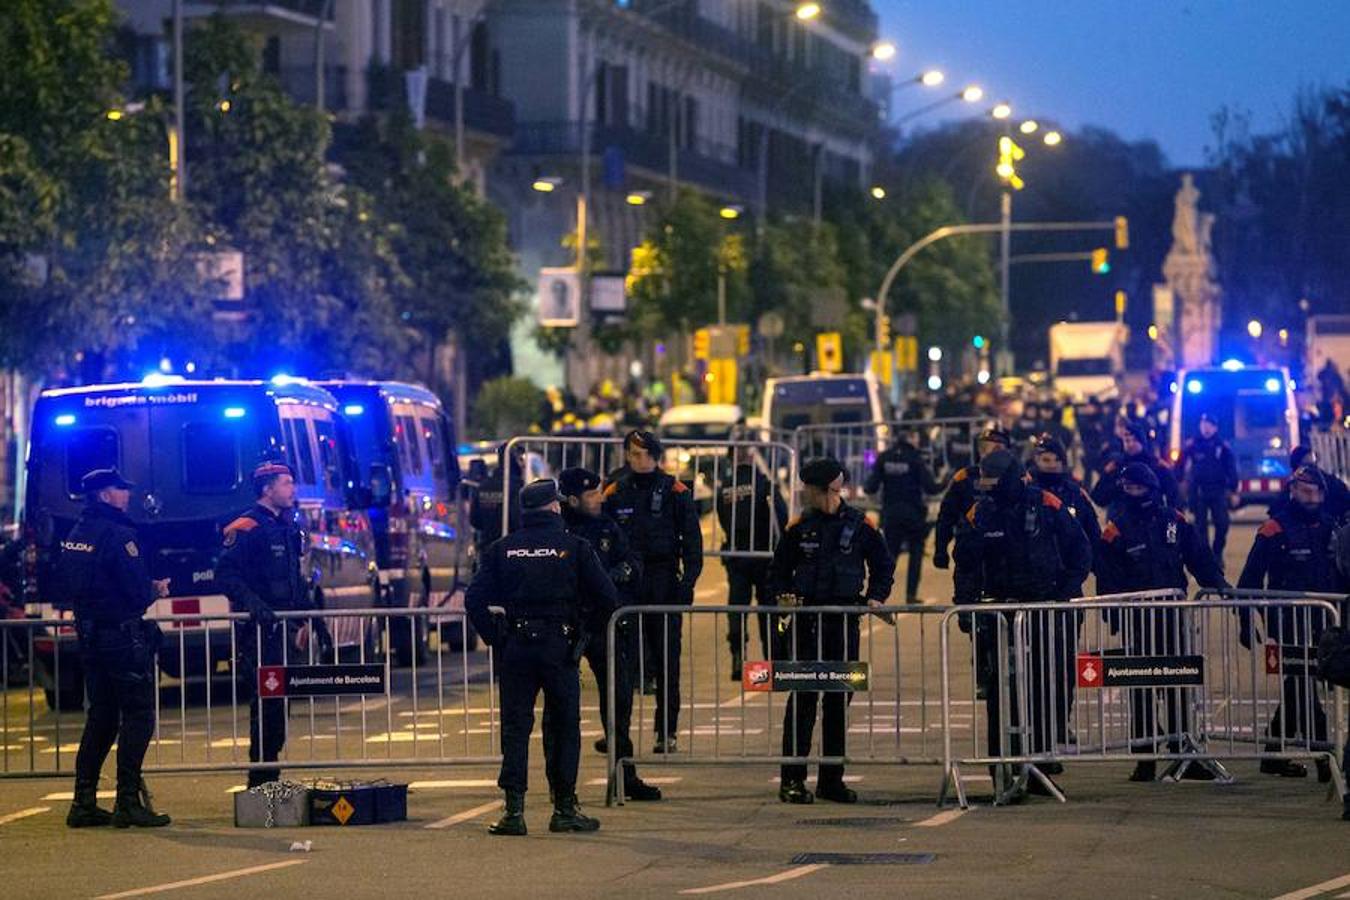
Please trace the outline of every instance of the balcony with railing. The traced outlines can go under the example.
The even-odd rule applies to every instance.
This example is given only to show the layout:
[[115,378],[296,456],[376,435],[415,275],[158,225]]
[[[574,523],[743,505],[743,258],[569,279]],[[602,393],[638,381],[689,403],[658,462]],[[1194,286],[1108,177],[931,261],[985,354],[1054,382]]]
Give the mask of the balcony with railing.
[[[460,93],[464,102],[463,113],[465,128],[502,138],[509,138],[516,132],[514,104],[507,100],[466,85]],[[368,71],[371,109],[389,110],[407,103],[406,74],[386,67],[373,67]],[[454,124],[456,93],[454,83],[436,78],[428,78],[425,102],[425,114],[443,125]]]
[[334,17],[332,4],[322,0],[210,0],[206,2],[189,0],[184,5],[184,15],[188,17],[204,17],[220,14],[244,23],[267,26],[286,25],[313,28],[325,11],[327,21],[331,23]]

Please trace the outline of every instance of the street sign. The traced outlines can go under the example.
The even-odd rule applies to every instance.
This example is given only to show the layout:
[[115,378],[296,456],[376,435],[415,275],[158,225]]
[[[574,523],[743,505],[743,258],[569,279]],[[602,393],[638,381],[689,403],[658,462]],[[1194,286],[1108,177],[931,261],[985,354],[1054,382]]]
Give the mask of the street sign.
[[894,357],[890,350],[872,350],[871,355],[871,368],[880,383],[889,386],[892,381]]
[[822,371],[832,373],[839,373],[843,371],[842,340],[839,332],[822,332],[817,334],[816,342],[817,348],[817,368]]
[[622,315],[626,310],[625,276],[613,274],[602,275],[593,273],[589,280],[589,291],[590,309],[595,313],[612,316]]
[[785,322],[781,314],[770,311],[761,315],[757,324],[757,330],[762,337],[771,340],[781,337],[785,330]]
[[708,360],[710,357],[710,344],[711,340],[710,329],[706,328],[700,328],[695,331],[693,337],[693,355],[695,359],[702,360]]
[[580,276],[575,268],[541,268],[536,299],[539,325],[546,327],[576,327],[580,318]]
[[709,359],[707,373],[708,377],[707,384],[708,402],[718,404],[733,404],[737,403],[738,379],[737,361],[733,358],[715,358]]
[[304,666],[287,665],[259,666],[257,670],[258,695],[264,697],[336,696],[357,694],[384,693],[386,688],[384,666],[376,664],[342,664],[338,665]]
[[910,335],[903,335],[895,339],[895,348],[896,370],[903,372],[916,372],[918,367],[918,344],[917,337]]

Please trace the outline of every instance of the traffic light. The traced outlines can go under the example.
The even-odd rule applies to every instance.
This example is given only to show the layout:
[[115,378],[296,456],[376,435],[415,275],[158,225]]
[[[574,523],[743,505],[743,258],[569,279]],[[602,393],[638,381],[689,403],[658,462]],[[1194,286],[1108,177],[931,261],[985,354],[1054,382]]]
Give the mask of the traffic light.
[[1114,299],[1115,303],[1115,312],[1117,320],[1122,320],[1126,311],[1127,301],[1127,297],[1126,292],[1122,290],[1115,291]]
[[891,336],[891,320],[890,316],[886,314],[882,314],[878,321],[878,327],[879,331],[878,338],[878,346],[885,347],[890,344]]
[[1105,248],[1096,248],[1091,253],[1091,269],[1094,274],[1106,274],[1110,272],[1109,251]]
[[1115,247],[1119,250],[1124,250],[1129,248],[1129,229],[1127,216],[1118,216],[1114,218],[1115,234]]
[[817,348],[817,366],[819,370],[832,373],[838,373],[843,371],[842,347],[842,340],[839,332],[823,332],[818,334],[816,338]]
[[999,154],[996,172],[1001,179],[1016,190],[1021,190],[1024,186],[1024,181],[1018,176],[1014,164],[1024,158],[1026,152],[1009,137],[1005,136],[1000,138],[998,146]]
[[972,339],[972,346],[977,350],[983,349],[986,345],[986,339],[981,335],[976,334]]

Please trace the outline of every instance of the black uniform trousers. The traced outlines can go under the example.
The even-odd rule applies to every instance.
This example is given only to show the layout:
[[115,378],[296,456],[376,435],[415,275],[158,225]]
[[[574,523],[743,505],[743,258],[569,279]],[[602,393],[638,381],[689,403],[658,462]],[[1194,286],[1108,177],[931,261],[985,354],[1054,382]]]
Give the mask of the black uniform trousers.
[[916,520],[910,517],[888,515],[883,517],[883,532],[889,552],[897,561],[902,553],[908,554],[908,559],[905,584],[906,590],[905,597],[907,602],[916,599],[922,572],[926,540],[929,528],[928,523],[922,519]]
[[77,785],[92,787],[97,785],[102,767],[115,740],[118,746],[116,766],[118,796],[135,796],[139,791],[142,764],[155,728],[155,697],[156,685],[154,653],[146,623],[134,619],[121,625],[82,622],[78,624],[79,650],[88,698],[88,711],[75,762]]
[[[636,641],[637,623],[635,618],[620,620],[615,629],[615,704],[614,732],[617,758],[631,757],[634,753],[631,738],[631,720],[636,679]],[[599,711],[602,725],[607,736],[611,733],[608,697],[608,659],[606,634],[589,636],[584,655],[597,682]],[[551,767],[557,756],[550,751],[556,739],[555,726],[557,715],[546,701],[543,714],[542,731],[549,784],[555,784],[559,779]],[[635,767],[627,763],[624,774],[635,774]]]
[[[249,716],[249,759],[251,763],[276,761],[286,741],[287,723],[287,706],[284,698],[259,698],[257,671],[259,666],[284,665],[287,624],[282,622],[254,626],[253,622],[245,622],[237,629],[236,638],[240,659],[240,674],[246,696],[250,697]],[[249,788],[279,780],[281,772],[278,768],[249,770],[248,783]]]
[[[680,705],[680,679],[682,644],[682,616],[678,614],[648,614],[641,617],[642,666],[645,678],[655,682],[655,712],[654,729],[657,740],[662,741],[677,734]],[[644,560],[644,567],[639,588],[639,597],[641,605],[672,605],[681,603],[675,560]]]
[[[1155,752],[1164,742],[1170,752],[1180,752],[1180,736],[1190,731],[1190,688],[1130,688],[1131,726],[1132,751],[1142,753]],[[1180,655],[1190,652],[1190,640],[1187,632],[1192,622],[1180,610],[1132,610],[1125,615],[1124,644],[1129,655],[1140,656]],[[1157,723],[1157,707],[1160,700],[1165,708],[1166,730],[1159,733]]]
[[1221,487],[1200,487],[1190,491],[1188,500],[1194,515],[1194,524],[1202,540],[1209,541],[1209,526],[1212,520],[1214,529],[1212,543],[1213,552],[1221,567],[1223,563],[1223,554],[1230,526],[1230,516],[1226,491]]
[[[846,752],[847,708],[853,697],[852,691],[794,691],[789,694],[784,713],[782,756],[810,757],[818,705],[822,707],[822,756],[843,757]],[[853,661],[858,659],[860,633],[858,616],[802,614],[793,618],[781,642],[780,653],[775,654],[776,659],[792,661]],[[817,785],[841,785],[845,767],[840,764],[820,764]],[[780,776],[783,782],[804,781],[807,775],[806,764],[786,764],[781,767]],[[857,603],[856,597],[840,600],[822,601],[815,605],[852,605]]]
[[[977,678],[982,687],[986,704],[987,744],[990,755],[1053,753],[1056,744],[1067,741],[1067,727],[1076,681],[1075,659],[1077,646],[1078,614],[1067,606],[1062,610],[1029,610],[1021,615],[1021,641],[1026,655],[1017,660],[1016,614],[1003,614],[1002,640],[1008,654],[1001,666],[999,660],[1000,638],[999,620],[989,614],[976,616],[976,656]],[[1005,702],[1008,710],[1009,734],[1006,748],[1002,746],[1003,710]],[[1025,698],[1025,723],[1022,707]]]
[[546,721],[544,725],[546,769],[552,791],[559,797],[567,797],[575,792],[580,752],[580,687],[578,667],[572,656],[572,640],[564,634],[560,624],[536,630],[512,629],[499,648],[498,668],[500,683],[502,764],[497,785],[505,791],[524,793],[528,787],[528,756],[536,701],[541,690],[544,694]]
[[[770,561],[766,559],[726,558],[723,564],[727,574],[729,605],[749,607],[753,599],[761,608],[775,605],[770,593]],[[728,639],[733,659],[744,659],[748,654],[748,638],[745,627],[749,614],[731,613],[728,619]],[[769,621],[768,614],[761,613],[756,616],[761,652],[766,658],[770,650],[768,633]]]

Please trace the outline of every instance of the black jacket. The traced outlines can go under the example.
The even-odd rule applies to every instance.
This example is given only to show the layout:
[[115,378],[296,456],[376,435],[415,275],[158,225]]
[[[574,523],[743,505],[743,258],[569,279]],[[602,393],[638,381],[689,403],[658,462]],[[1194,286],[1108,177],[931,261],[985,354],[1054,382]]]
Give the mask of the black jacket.
[[1190,492],[1211,496],[1236,491],[1238,487],[1238,476],[1235,455],[1229,445],[1216,434],[1213,438],[1195,437],[1185,443],[1176,471],[1180,473]]
[[1124,498],[1124,494],[1119,485],[1118,481],[1121,470],[1129,463],[1137,462],[1147,465],[1158,478],[1162,494],[1168,506],[1177,509],[1182,506],[1177,482],[1172,470],[1149,450],[1133,456],[1123,454],[1112,456],[1104,463],[1100,477],[1091,490],[1090,498],[1098,507],[1109,509],[1117,502]]
[[927,521],[927,504],[925,495],[935,495],[941,492],[928,466],[917,449],[904,442],[882,451],[863,483],[865,492],[872,495],[881,490],[883,522],[894,521],[918,525]]
[[566,531],[561,516],[545,510],[529,510],[522,514],[522,527],[492,544],[485,551],[478,570],[465,595],[465,609],[475,629],[491,645],[496,646],[503,636],[488,606],[502,606],[507,621],[546,620],[585,629],[592,634],[601,634],[618,603],[615,588],[588,541]]
[[740,552],[768,552],[773,548],[775,535],[781,535],[787,524],[787,509],[783,499],[760,469],[749,463],[740,463],[717,488],[716,513],[724,536],[723,549]]
[[935,556],[946,553],[948,545],[952,540],[959,522],[975,503],[977,496],[976,487],[979,477],[979,466],[972,464],[959,469],[954,473],[940,504],[937,516],[935,532]]
[[702,568],[702,536],[697,513],[688,486],[672,476],[659,470],[644,474],[635,473],[625,467],[617,471],[606,488],[604,508],[627,533],[633,550],[647,566],[679,562],[681,591],[685,602],[691,602],[695,584]]
[[255,613],[261,606],[276,610],[299,610],[311,608],[309,592],[301,570],[302,535],[290,510],[277,516],[261,505],[256,505],[224,527],[224,549],[216,568],[216,582],[226,595],[235,611]]
[[801,599],[803,605],[851,605],[873,600],[885,602],[892,588],[895,562],[881,536],[860,510],[842,504],[833,516],[811,509],[790,524],[776,547],[770,571],[774,595],[792,594]]
[[[1237,585],[1239,589],[1345,594],[1343,580],[1336,566],[1332,538],[1336,525],[1335,520],[1323,511],[1311,515],[1291,503],[1285,510],[1269,518],[1258,531]],[[1315,610],[1271,608],[1262,611],[1272,637],[1285,641],[1304,640],[1321,634],[1323,615]]]
[[562,514],[566,532],[584,539],[589,543],[616,589],[619,599],[623,603],[631,603],[641,576],[642,566],[641,560],[633,553],[628,539],[615,520],[603,512],[596,516],[590,516],[573,511],[570,507],[564,507]]
[[[477,545],[483,549],[502,536],[502,508],[505,502],[505,494],[503,468],[499,465],[479,485],[472,497],[470,508],[470,523],[477,533]],[[524,486],[522,470],[517,466],[512,467],[510,489],[512,494],[508,516],[509,530],[516,530],[520,521],[520,510],[517,493]]]
[[1099,594],[1107,594],[1166,589],[1186,590],[1188,586],[1186,571],[1190,572],[1198,584],[1207,588],[1228,587],[1220,567],[1207,543],[1179,510],[1158,503],[1144,509],[1122,502],[1111,509],[1102,534],[1098,563],[1097,582]]
[[955,599],[957,604],[978,603],[983,596],[1005,601],[1064,600],[1080,594],[1082,585],[1092,567],[1092,550],[1082,527],[1055,495],[1028,484],[1011,500],[984,494],[969,510],[959,526],[953,555]]
[[155,594],[144,554],[138,542],[136,528],[125,513],[106,503],[95,501],[87,506],[61,544],[57,575],[58,599],[72,604],[77,620],[113,625],[140,618],[154,601]]
[[1057,477],[1052,473],[1032,472],[1033,478],[1037,486],[1058,498],[1063,503],[1065,510],[1079,523],[1088,539],[1095,557],[1101,534],[1101,526],[1097,516],[1097,511],[1083,485],[1069,474],[1061,474]]

